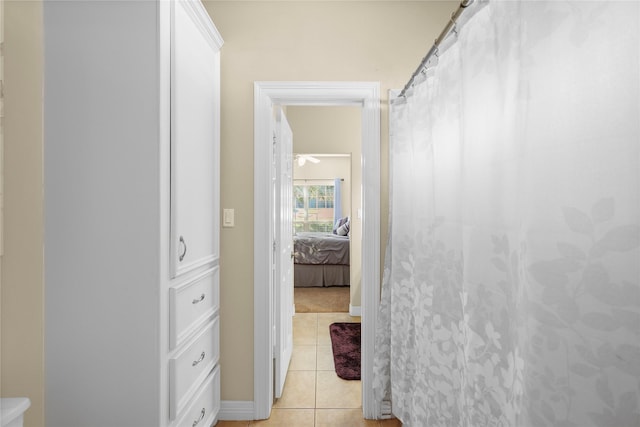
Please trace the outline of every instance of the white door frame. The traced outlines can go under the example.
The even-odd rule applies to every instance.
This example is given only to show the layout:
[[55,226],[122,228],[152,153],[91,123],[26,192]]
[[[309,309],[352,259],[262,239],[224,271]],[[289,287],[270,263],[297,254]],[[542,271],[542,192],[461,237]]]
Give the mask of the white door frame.
[[272,247],[274,239],[271,220],[273,210],[271,194],[272,177],[272,105],[335,106],[362,106],[362,146],[361,153],[362,175],[362,260],[361,304],[362,310],[362,394],[363,414],[366,419],[376,419],[380,417],[380,403],[375,401],[372,388],[373,356],[380,286],[380,87],[378,82],[254,82],[254,419],[265,419],[269,417],[273,401],[273,364],[274,338],[271,331],[273,287],[271,269],[273,260]]

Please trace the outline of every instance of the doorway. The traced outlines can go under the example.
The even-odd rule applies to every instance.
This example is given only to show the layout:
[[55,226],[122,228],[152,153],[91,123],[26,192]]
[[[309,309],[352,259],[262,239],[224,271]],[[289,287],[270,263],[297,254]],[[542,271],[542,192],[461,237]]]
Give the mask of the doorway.
[[290,106],[288,105],[360,106],[362,110],[362,152],[361,156],[362,172],[362,293],[361,297],[362,317],[362,402],[364,417],[374,419],[380,417],[380,404],[374,401],[372,385],[373,357],[380,278],[380,107],[379,82],[255,82],[254,87],[254,419],[264,419],[269,417],[273,400],[273,345],[275,341],[273,323],[273,305],[274,283],[270,273],[273,260],[272,249],[274,234],[270,223],[274,206],[270,196],[273,177],[271,165],[273,156],[271,123],[274,105]]
[[[293,132],[294,228],[295,238],[302,253],[296,252],[294,271],[294,294],[309,304],[300,304],[294,299],[296,307],[308,312],[313,307],[321,313],[331,307],[336,311],[348,311],[357,316],[361,314],[360,292],[361,260],[361,219],[358,213],[361,206],[361,106],[288,106],[285,111]],[[339,236],[336,223],[347,223]],[[307,233],[329,233],[329,236],[317,235],[307,235]],[[328,296],[323,304],[322,294]],[[348,300],[344,303],[345,290]],[[327,251],[332,251],[332,256],[327,255]],[[346,285],[348,289],[337,289]]]

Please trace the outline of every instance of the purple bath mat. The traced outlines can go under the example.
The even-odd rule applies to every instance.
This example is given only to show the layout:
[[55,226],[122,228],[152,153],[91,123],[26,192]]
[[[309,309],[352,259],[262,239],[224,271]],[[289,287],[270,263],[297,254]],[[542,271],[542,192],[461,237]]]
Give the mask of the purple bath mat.
[[338,322],[330,325],[330,333],[336,373],[341,378],[347,380],[361,380],[361,323],[350,323]]

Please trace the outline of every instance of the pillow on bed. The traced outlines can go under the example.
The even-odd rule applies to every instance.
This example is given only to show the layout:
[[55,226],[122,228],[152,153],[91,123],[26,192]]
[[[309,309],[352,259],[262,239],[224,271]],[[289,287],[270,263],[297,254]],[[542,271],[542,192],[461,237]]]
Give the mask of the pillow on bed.
[[337,230],[336,229],[336,234],[342,236],[346,236],[349,234],[350,228],[350,222],[349,217],[346,217],[346,222],[339,226]]
[[338,229],[348,221],[349,217],[342,217],[344,218],[339,218],[336,222],[333,228],[333,234],[338,234],[337,231]]

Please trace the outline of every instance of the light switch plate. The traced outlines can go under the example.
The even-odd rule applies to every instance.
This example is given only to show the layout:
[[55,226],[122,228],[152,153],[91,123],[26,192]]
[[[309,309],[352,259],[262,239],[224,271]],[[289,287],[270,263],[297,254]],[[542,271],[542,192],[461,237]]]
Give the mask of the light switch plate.
[[234,227],[235,225],[235,221],[234,217],[235,215],[234,209],[223,209],[223,227]]

